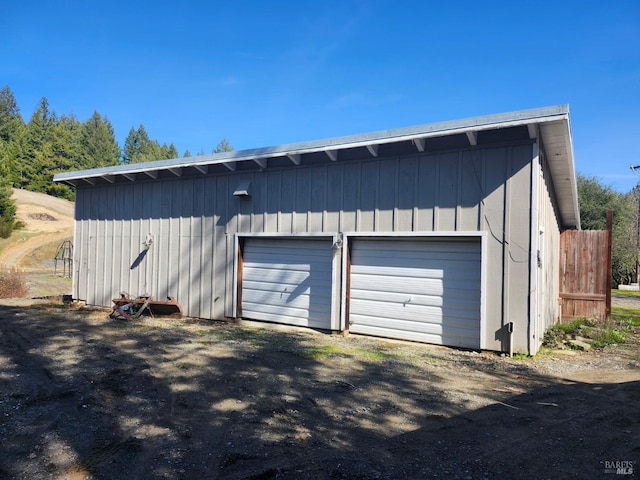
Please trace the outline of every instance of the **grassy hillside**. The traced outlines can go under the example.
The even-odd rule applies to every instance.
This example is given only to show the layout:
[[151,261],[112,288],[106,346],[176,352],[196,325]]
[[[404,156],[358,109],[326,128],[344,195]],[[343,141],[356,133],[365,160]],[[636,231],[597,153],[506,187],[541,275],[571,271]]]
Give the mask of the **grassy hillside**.
[[[10,238],[0,240],[0,272],[16,271],[23,275],[27,284],[27,297],[44,297],[71,293],[71,281],[54,274],[55,263],[54,259],[58,248],[64,240],[73,240],[73,223],[74,203],[66,200],[40,193],[14,189],[12,198],[17,202],[17,219],[25,226],[14,231]],[[63,265],[59,262],[60,271]]]

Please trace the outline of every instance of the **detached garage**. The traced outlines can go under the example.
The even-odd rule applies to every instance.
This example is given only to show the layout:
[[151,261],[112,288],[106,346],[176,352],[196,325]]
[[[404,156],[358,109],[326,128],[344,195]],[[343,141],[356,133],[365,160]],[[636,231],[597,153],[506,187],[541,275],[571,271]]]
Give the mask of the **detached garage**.
[[323,329],[389,337],[468,348],[536,353],[545,330],[559,318],[559,232],[580,227],[568,106],[562,105],[295,144],[58,174],[54,179],[76,188],[76,202],[73,297],[92,305],[110,306],[112,297],[122,290],[135,294],[149,291],[155,298],[176,297],[187,315],[208,319],[245,318]]

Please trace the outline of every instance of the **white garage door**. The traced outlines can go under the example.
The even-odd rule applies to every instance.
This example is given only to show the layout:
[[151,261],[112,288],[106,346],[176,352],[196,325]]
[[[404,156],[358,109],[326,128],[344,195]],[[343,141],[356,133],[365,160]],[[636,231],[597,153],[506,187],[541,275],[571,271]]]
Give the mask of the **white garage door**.
[[242,316],[247,318],[322,329],[331,329],[332,294],[332,264],[333,258],[332,241],[327,239],[261,239],[247,238],[245,242],[243,253],[242,298]]
[[351,332],[470,348],[480,348],[481,294],[481,247],[479,239],[467,240],[450,239],[424,240],[392,239],[352,239],[349,312],[350,327]]

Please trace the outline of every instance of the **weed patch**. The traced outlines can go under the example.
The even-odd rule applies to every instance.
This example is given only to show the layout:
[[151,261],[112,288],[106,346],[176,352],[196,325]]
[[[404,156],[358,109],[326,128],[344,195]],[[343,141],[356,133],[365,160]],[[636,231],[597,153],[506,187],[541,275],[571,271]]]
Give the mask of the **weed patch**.
[[337,345],[330,344],[328,345],[318,346],[307,349],[304,353],[305,356],[314,360],[322,360],[333,357],[357,357],[361,359],[375,362],[383,360],[393,356],[393,354],[377,350],[361,348],[348,348]]
[[[558,324],[546,331],[543,341],[543,345],[548,348],[554,348],[582,350],[589,347],[583,345],[585,340],[594,348],[604,348],[611,345],[622,345],[627,342],[634,329],[640,322],[640,311],[633,309],[614,307],[611,317],[605,321],[599,321],[583,318],[579,318],[567,323]],[[582,337],[579,342],[576,337]]]
[[563,332],[568,335],[575,335],[580,334],[590,327],[596,326],[595,322],[586,318],[578,318],[568,323],[561,323],[556,325],[557,329]]
[[627,337],[627,332],[620,330],[607,328],[594,332],[591,338],[592,340],[592,345],[596,348],[603,348],[610,345],[624,343]]
[[513,359],[516,360],[524,361],[533,359],[534,357],[531,356],[527,354],[518,353],[513,355]]

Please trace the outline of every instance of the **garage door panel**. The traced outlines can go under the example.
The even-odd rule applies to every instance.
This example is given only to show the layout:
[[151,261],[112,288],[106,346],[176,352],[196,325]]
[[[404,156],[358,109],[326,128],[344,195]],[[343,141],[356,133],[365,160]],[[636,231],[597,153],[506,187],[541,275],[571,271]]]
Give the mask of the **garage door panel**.
[[[350,299],[354,300],[383,301],[403,304],[426,305],[431,305],[444,306],[443,291],[445,290],[441,289],[433,290],[425,289],[418,294],[417,291],[403,292],[360,290],[356,292],[352,292]],[[472,290],[467,291],[456,291],[456,295],[451,295],[447,297],[450,303],[454,304],[459,307],[464,307],[472,309],[477,309],[477,299]]]
[[[413,293],[409,294],[392,292],[376,292],[368,290],[362,290],[352,293],[350,301],[354,305],[360,309],[367,308],[366,304],[368,304],[372,314],[375,309],[380,308],[384,305],[395,305],[399,308],[417,307],[428,306],[441,308],[447,308],[442,295],[419,294]],[[477,316],[477,303],[476,299],[468,296],[456,297],[455,308],[461,310],[468,310]],[[444,314],[449,314],[454,311],[449,309]]]
[[284,314],[281,312],[272,313],[268,312],[262,312],[260,320],[282,324],[298,326],[321,329],[328,329],[325,318],[308,317],[310,318],[303,318],[299,316],[299,312],[295,312],[291,315]]
[[444,319],[477,319],[477,313],[474,309],[455,306],[448,307],[429,305],[387,303],[380,301],[367,301],[353,300],[351,303],[352,311],[371,318],[382,317],[391,319],[410,319],[418,321],[436,321],[442,323]]
[[[331,275],[326,275],[316,272],[312,276],[307,272],[291,272],[293,271],[284,272],[250,269],[244,269],[244,277],[249,279],[248,282],[252,282],[253,286],[261,284],[268,285],[279,285],[291,287],[303,284],[306,286],[317,286],[315,287],[326,286],[331,280]],[[276,287],[270,287],[276,289]]]
[[300,257],[306,254],[304,249],[291,249],[291,251],[284,253],[275,249],[263,249],[260,251],[252,250],[253,255],[257,255],[258,260],[267,256],[271,257],[271,261],[275,265],[279,264],[287,266],[303,265],[307,265],[311,264],[321,268],[326,268],[326,264],[324,262],[326,259],[326,255],[322,256],[312,252],[302,258]]
[[[394,264],[407,267],[415,267],[415,259],[419,257],[424,265],[434,264],[438,264],[442,258],[449,258],[451,262],[464,264],[465,262],[478,261],[478,254],[475,252],[459,252],[454,250],[449,252],[430,252],[426,253],[416,252],[396,252],[394,255]],[[362,265],[374,265],[379,264],[380,258],[387,259],[383,254],[373,255],[361,252],[359,260]]]
[[349,309],[350,330],[355,333],[375,334],[391,337],[457,346],[477,348],[480,343],[481,246],[479,240],[437,239],[398,239],[391,240],[352,239]]
[[[261,306],[268,307],[270,303],[273,304],[271,297],[270,292],[264,292],[260,293],[252,292],[247,292],[247,294],[243,296],[243,304],[245,305],[245,309],[250,307],[248,305],[253,304],[256,309]],[[309,309],[311,302],[310,295],[299,295],[294,297],[291,296],[283,297],[282,302],[278,302],[276,308],[288,308]]]
[[357,260],[359,265],[364,266],[375,266],[380,265],[381,258],[385,263],[392,260],[392,265],[403,268],[416,268],[416,259],[420,260],[420,264],[424,269],[432,266],[436,268],[441,265],[443,259],[448,259],[447,263],[452,266],[457,266],[463,268],[470,262],[480,262],[480,253],[474,251],[462,252],[456,249],[446,252],[430,252],[408,251],[395,251],[393,259],[390,260],[386,253],[380,253],[373,255],[368,252],[357,252]]
[[[330,295],[318,295],[318,292],[301,292],[279,293],[266,290],[262,291],[252,290],[246,290],[243,294],[243,303],[264,304],[272,304],[285,307],[309,308],[321,303],[322,299],[330,298]],[[273,301],[276,296],[278,301]]]
[[332,241],[326,239],[299,239],[251,238],[245,240],[243,252],[242,299],[242,316],[248,318],[318,328],[331,329],[333,261]]
[[[468,264],[460,264],[460,268],[452,264],[447,264],[446,276],[442,266],[443,262],[441,259],[439,264],[434,266],[426,265],[422,268],[415,268],[415,259],[413,267],[398,267],[394,259],[394,263],[393,267],[387,267],[385,271],[385,276],[395,279],[400,278],[432,278],[450,281],[463,280],[472,280],[479,281],[480,277],[476,270],[480,268],[480,262],[475,266]],[[359,264],[357,272],[360,275],[369,275],[376,276],[380,274],[380,267],[370,266],[363,266]],[[388,262],[389,258],[384,261]]]
[[360,290],[357,292],[352,292],[351,298],[351,302],[368,302],[373,306],[377,302],[385,305],[390,304],[405,306],[409,304],[419,306],[425,306],[442,307],[442,297],[438,295],[421,294],[400,292],[376,292],[368,290]]
[[[307,305],[301,304],[291,304],[285,307],[278,305],[258,303],[254,304],[247,302],[246,306],[261,314],[263,316],[270,316],[269,321],[276,321],[280,323],[286,323],[277,319],[278,314],[283,318],[297,318],[301,321],[295,325],[310,321],[313,322],[321,322],[325,320],[325,311],[321,308],[317,309],[311,308]],[[268,318],[260,318],[264,319]]]
[[288,272],[295,273],[293,272],[307,273],[312,270],[315,274],[319,274],[323,273],[330,277],[331,273],[331,268],[327,268],[327,266],[320,262],[294,263],[286,263],[282,261],[285,259],[280,259],[276,263],[272,258],[273,263],[266,265],[257,264],[249,262],[245,262],[244,267],[245,271],[252,269],[257,271],[256,274],[263,274],[276,271],[277,272]]
[[[480,329],[469,328],[467,323],[459,320],[456,322],[453,321],[446,325],[439,322],[429,322],[428,319],[413,319],[407,318],[402,320],[396,319],[390,321],[395,330],[400,330],[410,332],[412,331],[422,333],[435,334],[440,335],[453,333],[455,332],[465,337],[476,337]],[[374,317],[366,325],[379,328],[388,328],[390,322],[386,319],[382,317]]]
[[[458,334],[453,336],[446,334],[432,334],[428,333],[411,331],[395,330],[392,338],[436,344],[456,346],[463,348],[477,348],[478,339],[474,337],[466,337]],[[358,333],[369,335],[385,337],[389,337],[389,329],[384,327],[365,326]]]
[[289,294],[293,292],[300,294],[308,293],[312,288],[315,295],[331,296],[331,288],[326,286],[324,283],[312,282],[306,282],[302,285],[289,282],[283,283],[279,283],[273,282],[271,283],[255,281],[243,281],[243,285],[246,287],[247,291],[251,291],[262,292],[260,291],[282,294],[284,293]]
[[434,295],[442,295],[446,290],[453,295],[466,296],[470,292],[476,293],[478,284],[481,279],[474,280],[469,278],[461,280],[448,280],[436,279],[425,277],[421,278],[417,277],[402,277],[390,276],[382,273],[378,275],[372,274],[364,275],[351,273],[352,282],[358,287],[352,287],[352,295],[356,294],[360,291],[376,290],[376,287],[383,287],[385,291],[413,293],[420,293]]
[[[361,243],[359,246],[359,255],[368,256],[384,257],[386,252],[391,250],[395,251],[398,257],[407,257],[414,258],[417,256],[431,257],[435,256],[440,257],[444,254],[454,252],[461,254],[479,253],[480,249],[476,239],[471,239],[465,240],[458,238],[452,238],[451,241],[445,240],[416,240],[395,238],[393,239],[378,239],[364,240],[367,244]],[[401,251],[396,250],[398,241],[405,241],[405,245]],[[427,241],[431,242],[429,250],[425,250],[420,242]]]

